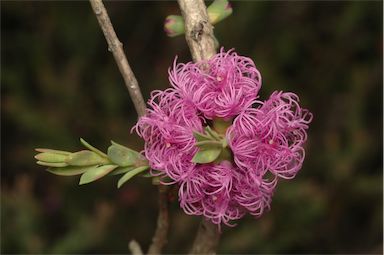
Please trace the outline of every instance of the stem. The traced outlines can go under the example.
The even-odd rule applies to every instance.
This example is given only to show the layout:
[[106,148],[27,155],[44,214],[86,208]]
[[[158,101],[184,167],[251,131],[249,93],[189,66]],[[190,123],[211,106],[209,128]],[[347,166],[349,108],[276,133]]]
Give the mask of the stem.
[[[119,40],[115,32],[102,0],[89,0],[101,28],[108,44],[108,48],[112,53],[123,77],[124,81],[136,110],[139,117],[145,115],[146,111],[146,106],[137,81],[129,64],[123,50],[122,44]],[[168,229],[168,209],[167,188],[159,184],[159,212],[157,226],[149,252],[155,254],[159,254],[166,241]],[[136,242],[131,242],[130,248],[138,254],[140,254],[141,250],[139,244]]]
[[159,186],[159,211],[157,223],[157,228],[148,251],[148,254],[151,254],[156,255],[161,253],[161,250],[163,246],[167,243],[167,234],[169,226],[169,222],[168,221],[169,217],[168,212],[168,186],[160,185]]
[[138,241],[132,240],[131,240],[129,244],[129,248],[131,252],[132,255],[143,255],[143,253],[140,246],[137,242]]
[[192,254],[214,254],[216,253],[216,249],[218,245],[220,237],[220,234],[218,230],[218,226],[204,219],[201,220],[198,231],[193,244],[192,248],[189,253]]
[[186,40],[189,46],[193,60],[196,62],[209,59],[216,54],[213,30],[213,26],[209,23],[209,19],[207,13],[206,7],[203,0],[178,0],[182,15],[184,19],[185,23],[185,34]]
[[[206,7],[203,0],[178,0],[182,15],[185,22],[185,36],[191,52],[192,57],[195,62],[204,61],[209,59],[216,54],[213,30],[213,26],[209,22]],[[202,219],[190,253],[193,254],[214,254],[216,250],[220,238],[220,234],[217,226],[203,219]]]
[[122,44],[119,40],[116,34],[102,0],[90,0],[91,5],[94,12],[108,44],[108,50],[112,52],[119,69],[122,75],[126,86],[129,92],[131,98],[139,117],[145,115],[146,110],[146,106],[137,81],[128,62],[124,52]]

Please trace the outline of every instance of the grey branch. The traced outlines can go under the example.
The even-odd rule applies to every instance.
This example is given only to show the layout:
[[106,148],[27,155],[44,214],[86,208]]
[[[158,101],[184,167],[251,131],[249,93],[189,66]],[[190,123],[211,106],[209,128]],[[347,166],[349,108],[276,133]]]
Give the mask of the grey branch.
[[203,60],[207,60],[211,58],[216,52],[215,48],[215,44],[213,30],[213,26],[210,24],[205,4],[204,4],[203,0],[178,0],[182,15],[184,19],[185,23],[185,36],[191,52],[192,57],[195,62]]
[[[122,44],[119,40],[115,32],[102,0],[90,0],[91,5],[106,39],[108,44],[108,48],[112,53],[123,77],[124,81],[139,117],[145,115],[146,110],[146,106],[144,101],[137,81],[131,69],[123,50]],[[159,185],[159,212],[157,226],[153,240],[153,241],[149,249],[149,253],[154,254],[160,254],[161,251],[167,240],[168,227],[169,223],[168,216],[168,207],[167,188],[162,185]],[[133,254],[141,255],[142,253],[141,248],[137,242],[134,240],[130,242],[129,246]]]
[[[178,0],[182,15],[185,21],[185,36],[191,52],[192,57],[195,62],[209,59],[216,53],[214,40],[213,27],[209,22],[206,7],[203,0]],[[193,254],[214,254],[216,250],[220,238],[220,234],[217,226],[203,219],[202,219],[190,253]]]
[[112,25],[109,17],[104,5],[101,0],[90,0],[91,5],[106,39],[108,44],[108,48],[112,53],[114,57],[120,71],[123,77],[124,81],[139,117],[145,115],[146,106],[137,81],[133,73],[125,55],[122,44],[119,40]]
[[161,251],[163,247],[167,242],[167,235],[169,227],[169,223],[168,221],[169,217],[168,212],[168,186],[160,185],[159,188],[159,210],[157,222],[157,227],[151,244],[148,251],[148,254],[155,255],[161,254]]

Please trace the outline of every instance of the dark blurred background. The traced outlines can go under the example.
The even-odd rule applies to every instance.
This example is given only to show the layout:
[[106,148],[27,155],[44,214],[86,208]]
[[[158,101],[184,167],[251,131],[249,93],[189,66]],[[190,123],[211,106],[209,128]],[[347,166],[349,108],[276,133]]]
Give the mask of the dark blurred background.
[[[314,120],[310,127],[306,161],[300,173],[294,180],[280,182],[272,203],[272,210],[259,219],[246,217],[234,228],[225,228],[218,253],[382,253],[383,227],[383,176],[382,125],[383,121],[382,20],[383,5],[381,1],[305,2],[269,2],[235,1],[233,15],[216,26],[215,33],[221,45],[228,49],[235,48],[239,54],[251,57],[262,74],[263,80],[261,98],[265,99],[275,89],[295,92],[300,96],[302,105],[314,112]],[[59,177],[48,173],[34,163],[34,147],[46,147],[76,151],[82,148],[77,138],[82,137],[99,148],[106,149],[111,139],[139,150],[143,145],[137,135],[129,133],[137,117],[121,77],[88,2],[22,2],[1,1],[1,222],[1,253],[128,253],[128,241],[134,238],[147,248],[156,225],[157,207],[157,189],[146,179],[136,178],[119,190],[115,187],[117,179],[112,177],[79,187],[77,177]],[[152,89],[164,89],[168,87],[167,70],[177,54],[183,62],[191,58],[184,37],[168,38],[163,31],[163,21],[168,14],[179,14],[177,2],[142,2],[127,1],[105,3],[146,99]],[[185,215],[179,207],[176,199],[172,204],[170,237],[165,252],[170,253],[182,253],[189,250],[200,218]]]

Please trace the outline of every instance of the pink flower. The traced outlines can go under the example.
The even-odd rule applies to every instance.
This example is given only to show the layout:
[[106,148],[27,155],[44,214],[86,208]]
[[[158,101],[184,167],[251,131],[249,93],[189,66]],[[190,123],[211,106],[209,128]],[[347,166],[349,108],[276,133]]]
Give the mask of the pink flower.
[[232,126],[227,130],[227,139],[234,155],[234,160],[241,169],[246,170],[255,175],[264,175],[268,171],[277,176],[282,178],[289,179],[293,178],[301,168],[305,155],[303,145],[307,138],[306,130],[312,119],[312,115],[308,110],[300,108],[298,97],[292,93],[274,92],[266,102],[257,102],[260,104],[259,108],[250,108],[241,113],[234,121]]
[[179,91],[183,98],[193,103],[201,113],[203,113],[205,118],[210,119],[215,117],[230,118],[235,116],[250,106],[255,99],[261,87],[261,75],[250,58],[237,55],[233,50],[226,52],[223,49],[208,61],[198,63],[176,64],[176,58],[173,67],[173,69],[169,70],[169,79],[173,87]]
[[[169,71],[169,77],[172,87],[164,91],[153,91],[148,104],[147,114],[139,120],[134,128],[145,141],[144,153],[150,164],[152,175],[159,176],[163,184],[176,184],[179,188],[179,200],[181,208],[189,215],[202,215],[216,224],[234,225],[233,221],[242,218],[247,212],[259,218],[270,207],[273,194],[279,178],[290,179],[294,177],[302,166],[305,154],[303,146],[307,138],[306,131],[313,115],[307,110],[300,107],[298,97],[292,93],[275,92],[264,102],[256,100],[261,86],[261,77],[254,64],[249,58],[239,56],[233,51],[224,52],[223,49],[209,61],[197,63],[175,64]],[[199,150],[193,132],[204,133],[204,127],[216,121],[216,117],[234,121],[222,136],[226,141],[232,153],[233,159],[219,160],[203,164],[195,164],[192,159]]]

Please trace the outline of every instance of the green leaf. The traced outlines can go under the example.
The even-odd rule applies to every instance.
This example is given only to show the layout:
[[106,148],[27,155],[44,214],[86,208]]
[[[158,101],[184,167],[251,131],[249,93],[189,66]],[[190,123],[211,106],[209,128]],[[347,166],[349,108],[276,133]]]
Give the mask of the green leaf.
[[112,171],[119,166],[115,165],[104,165],[102,166],[97,166],[91,167],[85,172],[83,174],[80,179],[79,185],[80,183],[80,185],[89,183],[99,179]]
[[203,164],[206,163],[210,163],[216,160],[220,154],[222,150],[222,148],[218,147],[210,147],[208,148],[200,149],[194,156],[191,162]]
[[206,132],[210,135],[208,136],[212,137],[214,140],[221,141],[221,139],[222,139],[218,133],[213,130],[208,126],[205,128]]
[[44,152],[46,153],[40,153],[34,156],[34,158],[40,161],[52,163],[61,163],[66,161],[67,155],[62,154],[52,153]]
[[194,131],[193,134],[195,138],[198,141],[196,142],[209,141],[213,139],[209,136],[205,134],[198,132]]
[[107,155],[98,149],[94,147],[87,142],[82,138],[80,138],[80,141],[85,147],[101,156],[102,157],[107,158]]
[[145,173],[144,173],[140,175],[141,177],[150,178],[155,177],[149,172]]
[[39,165],[51,167],[64,167],[68,166],[68,164],[63,162],[56,163],[46,162],[40,161],[35,162]]
[[148,169],[150,167],[148,166],[144,166],[136,168],[133,170],[128,172],[119,179],[117,186],[119,188],[126,182],[134,176]]
[[125,173],[132,170],[136,168],[136,166],[129,166],[127,167],[119,167],[112,172],[111,175],[116,175]]
[[143,161],[141,154],[136,151],[135,151],[112,141],[112,145],[108,148],[108,156],[111,161],[116,164],[123,167],[130,166],[132,166],[138,163],[140,162],[138,161]]
[[68,166],[66,167],[60,167],[54,168],[52,167],[47,169],[47,171],[53,174],[63,176],[72,176],[81,174],[92,168],[96,167],[95,166],[81,167],[72,166]]
[[68,162],[68,165],[77,166],[86,166],[109,163],[108,162],[108,160],[102,157],[98,154],[92,151],[84,150],[82,151],[76,152],[69,155],[66,161],[67,164]]
[[39,152],[46,153],[52,153],[56,154],[69,155],[71,154],[71,152],[65,151],[57,150],[42,148],[36,148],[35,150]]
[[198,143],[194,144],[200,148],[212,147],[223,146],[223,143],[215,140],[209,140],[205,141],[197,142]]

